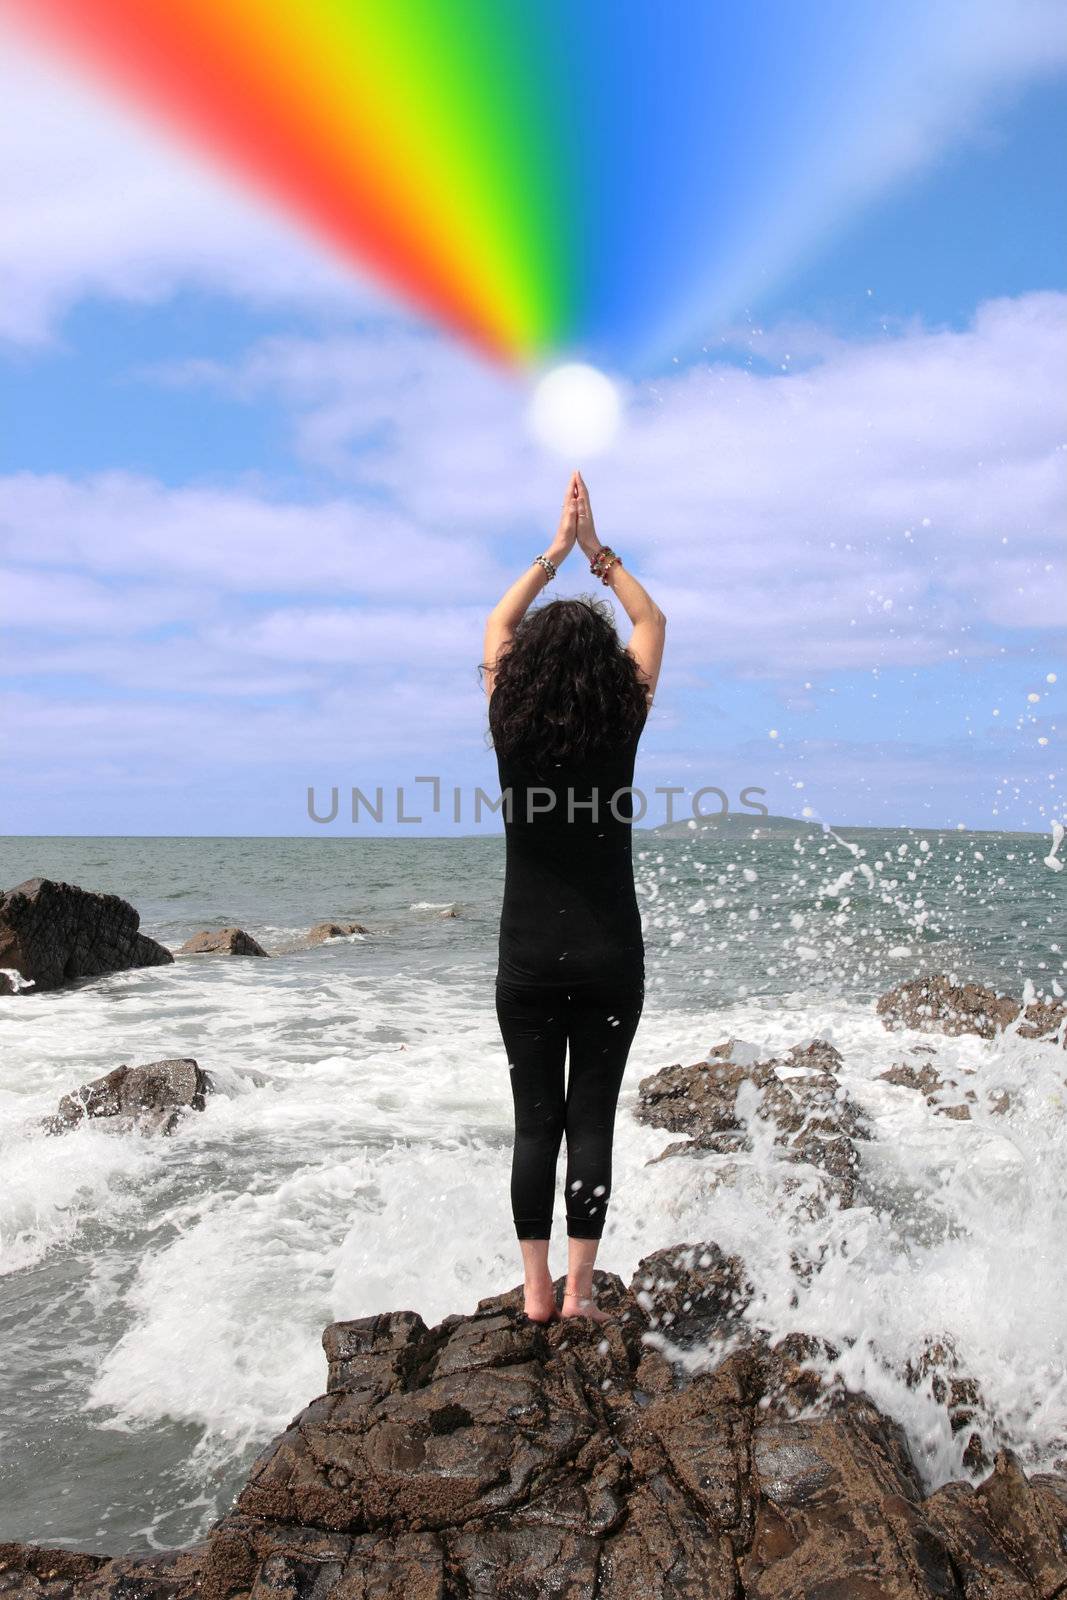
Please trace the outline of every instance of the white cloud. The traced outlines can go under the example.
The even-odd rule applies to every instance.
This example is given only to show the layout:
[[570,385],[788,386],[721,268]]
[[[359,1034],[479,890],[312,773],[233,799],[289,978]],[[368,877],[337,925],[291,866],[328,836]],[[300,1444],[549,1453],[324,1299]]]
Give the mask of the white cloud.
[[483,538],[423,530],[396,504],[369,504],[338,498],[318,503],[273,500],[241,488],[171,488],[141,476],[113,471],[77,481],[60,475],[14,474],[0,480],[0,535],[12,563],[31,558],[35,564],[82,567],[114,577],[166,574],[174,580],[200,582],[253,595],[279,590],[293,594],[343,591],[353,599],[386,595],[433,596],[447,583],[451,596],[483,593],[490,556]]
[[[613,454],[587,468],[601,535],[626,552],[672,614],[672,650],[684,660],[724,661],[760,672],[942,659],[966,625],[1047,626],[1064,602],[1060,530],[1067,491],[1067,295],[1043,292],[986,302],[962,331],[911,324],[897,336],[849,342],[810,331],[805,370],[761,376],[717,360],[651,384],[630,387],[624,432]],[[434,340],[364,338],[266,340],[231,372],[217,366],[188,375],[251,403],[268,395],[291,411],[296,447],[308,462],[387,496],[401,518],[444,541],[458,525],[482,542],[510,526],[548,537],[563,469],[531,445],[522,426],[527,391]],[[560,587],[582,586],[583,570],[565,567]]]
[[332,665],[346,668],[357,665],[369,670],[413,667],[439,678],[441,671],[468,663],[476,653],[485,623],[485,610],[479,607],[458,608],[446,603],[430,608],[412,606],[389,609],[289,609],[274,611],[245,625],[216,628],[209,634],[208,642],[252,658]]
[[136,635],[160,626],[183,621],[201,611],[211,600],[203,592],[129,580],[117,586],[78,574],[0,566],[0,622],[10,630],[29,630],[61,636]]
[[0,338],[30,344],[49,339],[66,310],[89,295],[148,304],[163,301],[181,288],[195,287],[229,294],[255,306],[288,301],[355,311],[382,308],[383,296],[237,184],[215,173],[104,94],[27,48],[23,40],[0,25],[0,172]]
[[[0,532],[9,547],[2,603],[10,638],[4,743],[36,785],[160,779],[175,764],[193,787],[201,772],[342,759],[406,760],[449,749],[479,760],[483,706],[475,675],[484,610],[551,531],[567,466],[546,457],[525,435],[526,384],[491,371],[433,332],[396,317],[394,304],[280,215],[1,31],[0,337],[30,345],[54,337],[67,311],[90,296],[152,304],[192,286],[259,308],[284,304],[377,320],[348,338],[266,340],[231,368],[209,359],[171,367],[167,382],[211,385],[238,403],[280,402],[290,415],[296,452],[338,486],[326,499],[285,498],[262,482],[172,486],[123,471],[81,477],[21,473],[0,481]],[[1067,296],[1038,293],[986,302],[963,331],[908,324],[884,339],[853,341],[798,319],[744,337],[773,362],[789,351],[795,372],[759,375],[719,361],[627,389],[628,423],[616,453],[588,466],[600,527],[663,603],[671,622],[656,724],[672,734],[672,761],[700,763],[713,716],[707,683],[729,704],[731,680],[760,680],[828,725],[819,680],[837,669],[916,668],[1021,649],[1063,620]],[[1023,83],[1063,68],[1067,55],[1062,6],[1042,0],[956,0],[929,15],[922,46],[882,7],[893,96],[866,101],[867,79],[855,77],[854,140],[828,120],[818,194],[781,168],[782,196],[759,199],[777,225],[717,288],[679,306],[673,338],[735,312],[754,282],[766,287],[845,216],[958,140],[996,141],[995,113]],[[806,745],[808,784],[832,796],[894,784],[901,799],[978,782],[985,758],[963,763],[964,745],[889,747],[817,738]],[[574,557],[551,592],[601,591]],[[752,777],[743,747],[728,770]],[[720,718],[736,734],[736,709]]]
[[[1067,296],[1042,293],[985,304],[965,331],[913,329],[896,339],[839,344],[802,373],[761,376],[718,362],[633,391],[624,436],[615,454],[589,471],[600,532],[620,549],[671,614],[671,653],[680,668],[718,664],[769,677],[836,667],[930,663],[960,646],[965,628],[1050,626],[1062,604],[1061,520],[1067,482],[1067,404],[1060,377],[1067,363]],[[48,619],[48,589],[24,575],[50,566],[69,570],[62,612],[72,625],[114,602],[121,581],[157,584],[162,574],[189,597],[186,620],[211,655],[325,663],[387,647],[393,617],[409,616],[412,635],[427,636],[446,612],[478,642],[476,618],[513,575],[499,538],[508,532],[541,547],[550,537],[563,470],[527,442],[521,425],[525,393],[450,347],[410,337],[389,354],[378,334],[361,339],[272,341],[260,345],[232,374],[213,368],[209,378],[251,404],[267,393],[290,409],[298,448],[318,464],[325,460],[348,480],[346,492],[321,503],[271,499],[249,487],[170,487],[122,472],[76,479],[15,474],[0,484],[0,528],[25,590],[12,620],[29,626]],[[599,591],[575,556],[552,592]],[[213,596],[241,596],[241,614],[217,628]],[[338,594],[365,617],[360,643],[346,626]],[[158,613],[145,599],[145,626]]]
[[237,769],[285,773],[287,782],[295,769],[342,783],[361,769],[369,779],[398,763],[427,762],[408,769],[414,775],[446,759],[461,767],[492,764],[483,739],[484,693],[445,687],[431,700],[418,683],[395,676],[370,686],[352,679],[306,704],[297,700],[241,705],[236,712],[224,697],[189,702],[147,694],[118,701],[95,695],[54,701],[23,690],[0,695],[6,757],[11,766],[10,782],[38,786],[46,772],[63,773],[73,786],[90,776],[143,772],[151,783],[170,770],[181,783],[195,783],[199,774]]
[[[144,770],[171,759],[188,771],[325,765],[329,782],[348,755],[368,765],[482,761],[484,702],[477,679],[485,612],[552,529],[565,470],[523,438],[524,393],[442,343],[410,336],[390,352],[377,333],[363,339],[267,341],[233,369],[200,368],[185,381],[209,381],[239,404],[281,403],[290,413],[298,449],[342,478],[339,491],[320,503],[270,496],[261,484],[174,487],[122,472],[77,479],[21,473],[0,481],[0,525],[13,578],[8,607],[8,675],[22,686],[7,704],[5,744],[36,776],[85,761],[87,772]],[[668,648],[656,715],[675,774],[705,768],[711,727],[728,772],[757,783],[770,763],[729,747],[745,727],[737,696],[768,692],[810,708],[809,795],[842,796],[882,782],[877,756],[850,755],[826,737],[840,703],[818,692],[837,670],[850,675],[863,702],[862,674],[966,662],[973,668],[1032,645],[1063,618],[1062,519],[1065,491],[1067,296],[1044,293],[985,303],[962,331],[912,326],[898,337],[849,343],[829,338],[802,373],[757,375],[718,361],[633,390],[620,448],[588,471],[599,526],[668,612]],[[911,766],[889,756],[900,795],[954,761],[948,742]],[[574,556],[550,593],[606,593]],[[886,715],[870,700],[871,720],[884,744]],[[48,689],[57,679],[79,681],[77,695]]]

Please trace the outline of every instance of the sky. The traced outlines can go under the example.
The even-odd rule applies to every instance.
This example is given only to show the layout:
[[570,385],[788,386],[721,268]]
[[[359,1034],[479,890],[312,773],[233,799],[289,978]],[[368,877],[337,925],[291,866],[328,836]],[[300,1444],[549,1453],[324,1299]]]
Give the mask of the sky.
[[[679,309],[669,344],[616,371],[625,417],[616,447],[588,462],[561,459],[533,440],[526,419],[534,373],[495,368],[318,243],[306,230],[83,81],[0,30],[0,171],[0,506],[4,780],[0,831],[18,834],[317,834],[499,831],[499,818],[474,818],[475,789],[498,793],[478,671],[486,612],[552,535],[570,467],[583,467],[599,529],[668,614],[665,664],[634,780],[650,798],[647,822],[690,812],[697,789],[838,825],[1044,829],[1063,813],[1064,563],[1067,488],[1067,32],[1058,6],[974,7],[986,20],[923,65],[918,92],[857,107],[849,152],[752,238],[730,289]],[[547,593],[607,595],[575,553]],[[383,822],[351,822],[351,789],[383,793]],[[440,778],[443,804],[434,815],[423,777]]]

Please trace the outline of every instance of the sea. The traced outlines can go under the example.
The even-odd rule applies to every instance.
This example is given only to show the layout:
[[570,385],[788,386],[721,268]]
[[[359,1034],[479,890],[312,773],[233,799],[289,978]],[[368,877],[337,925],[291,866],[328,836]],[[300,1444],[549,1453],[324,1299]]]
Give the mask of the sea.
[[[140,910],[143,930],[175,950],[197,929],[238,925],[259,939],[270,959],[205,956],[0,1002],[0,1536],[107,1553],[145,1552],[195,1543],[230,1505],[256,1455],[327,1383],[321,1333],[330,1321],[411,1308],[430,1324],[522,1282],[508,1199],[513,1102],[492,997],[505,853],[501,836],[439,838],[12,838],[0,842],[0,885],[43,875],[122,895]],[[1064,993],[1067,885],[1050,835],[816,828],[803,833],[667,836],[635,829],[633,861],[646,943],[647,997],[619,1101],[610,1210],[597,1265],[628,1280],[642,1257],[667,1245],[712,1241],[743,1258],[756,1290],[747,1317],[773,1337],[805,1331],[837,1346],[826,1376],[868,1395],[901,1424],[926,1487],[971,1475],[935,1384],[914,1382],[915,1361],[936,1344],[978,1385],[983,1446],[1013,1448],[1032,1471],[1067,1459],[1067,1053],[1010,1032],[994,1042],[886,1031],[875,1012],[875,999],[897,981],[937,971],[1024,997]],[[668,1064],[695,1062],[730,1037],[772,1055],[820,1037],[842,1052],[841,1083],[870,1121],[854,1206],[805,1207],[772,1142],[755,1137],[751,1154],[651,1161],[675,1136],[634,1119],[640,1079]],[[218,1090],[169,1137],[141,1137],[91,1121],[56,1139],[40,1127],[63,1094],[117,1065],[195,1056]],[[971,1120],[938,1116],[919,1093],[878,1076],[933,1043],[939,1069],[973,1071]],[[370,931],[307,948],[307,930],[321,920],[360,921]],[[562,1194],[557,1195],[552,1272],[567,1267]],[[996,1116],[985,1090],[1008,1091],[1008,1112]],[[798,1278],[797,1257],[820,1263]]]

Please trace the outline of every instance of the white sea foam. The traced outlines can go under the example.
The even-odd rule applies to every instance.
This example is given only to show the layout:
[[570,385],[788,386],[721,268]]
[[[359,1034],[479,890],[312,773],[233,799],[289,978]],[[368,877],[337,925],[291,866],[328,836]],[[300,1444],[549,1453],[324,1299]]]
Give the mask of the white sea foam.
[[[1004,1441],[1047,1463],[1067,1435],[1062,1308],[1067,1292],[1062,1244],[1067,1218],[1061,1175],[1066,1097],[1062,1051],[1026,1040],[936,1039],[940,1068],[974,1070],[971,1122],[938,1117],[918,1093],[877,1081],[920,1036],[886,1034],[868,1008],[841,1005],[792,1010],[745,1004],[707,1017],[645,1013],[634,1047],[618,1116],[612,1203],[601,1263],[628,1279],[641,1256],[664,1244],[710,1240],[743,1256],[758,1290],[750,1316],[775,1337],[798,1328],[843,1346],[836,1371],[902,1421],[930,1483],[962,1473],[961,1447],[934,1397],[906,1386],[903,1370],[929,1340],[952,1338],[962,1371],[977,1380],[991,1418],[989,1443]],[[295,1005],[307,1019],[308,997],[261,986],[254,1001],[260,1037],[271,1037],[271,1086],[247,1092],[246,988],[235,974],[225,981],[227,1025],[210,1027],[204,1061],[237,1095],[213,1099],[169,1141],[122,1140],[90,1126],[45,1146],[28,1125],[6,1146],[5,1237],[14,1239],[11,1266],[70,1241],[83,1220],[150,1229],[124,1300],[125,1332],[104,1355],[87,1404],[120,1426],[147,1426],[167,1418],[203,1427],[220,1456],[272,1433],[325,1383],[319,1336],[326,1321],[407,1306],[432,1321],[513,1284],[519,1275],[507,1194],[510,1155],[508,1082],[486,997],[444,996],[430,984],[407,986],[400,1039],[386,1045],[344,1044],[357,1010],[364,1022],[396,1022],[396,1008],[349,979],[318,986],[320,1050],[287,1056],[277,1047]],[[875,1138],[861,1150],[866,1184],[855,1207],[805,1220],[766,1136],[749,1156],[688,1158],[646,1165],[671,1137],[631,1118],[639,1077],[670,1060],[701,1060],[712,1042],[734,1035],[746,1061],[822,1036],[844,1052],[843,1084],[870,1116]],[[137,1218],[151,1165],[213,1175],[209,1190],[157,1194],[155,1216]],[[800,1285],[789,1259],[797,1248],[824,1266]],[[79,1007],[56,1006],[51,1023],[78,1029]],[[564,1225],[558,1200],[554,1270],[565,1266]],[[984,1097],[1006,1090],[1010,1111],[996,1117]]]
[[[170,1437],[186,1455],[187,1509],[207,1522],[220,1506],[200,1496],[325,1387],[321,1329],[331,1320],[408,1307],[432,1323],[522,1280],[509,1203],[511,1087],[484,962],[454,954],[451,937],[434,953],[435,973],[367,963],[382,942],[357,950],[304,951],[269,961],[221,959],[128,973],[58,994],[14,996],[4,1003],[5,1056],[0,1081],[0,1272],[40,1271],[40,1294],[68,1297],[87,1381],[57,1380],[56,1407],[81,1412],[86,1426]],[[712,1241],[743,1258],[757,1290],[748,1316],[773,1337],[795,1330],[821,1335],[842,1351],[832,1370],[901,1421],[928,1485],[962,1475],[962,1444],[929,1387],[908,1387],[904,1370],[931,1341],[952,1341],[960,1371],[979,1385],[986,1447],[1008,1442],[1035,1468],[1064,1453],[1067,1196],[1062,1183],[1067,1053],[1010,1032],[996,1042],[886,1032],[869,1002],[817,996],[797,955],[806,938],[824,966],[870,960],[851,910],[835,902],[830,920],[815,925],[811,902],[840,876],[833,840],[788,905],[764,872],[737,889],[705,879],[706,900],[724,898],[722,914],[700,915],[693,882],[671,889],[671,861],[655,863],[647,914],[664,946],[680,931],[695,977],[719,960],[730,928],[731,954],[753,948],[749,910],[778,921],[765,970],[745,971],[756,987],[780,963],[785,992],[678,1010],[651,983],[620,1098],[608,1223],[598,1264],[628,1280],[642,1257],[666,1245]],[[635,1121],[638,1080],[669,1062],[698,1062],[727,1037],[747,1062],[823,1037],[842,1051],[841,1083],[871,1121],[855,1206],[805,1215],[764,1125],[753,1121],[753,1152],[649,1161],[677,1136]],[[219,1090],[168,1139],[125,1137],[91,1123],[52,1139],[39,1126],[63,1093],[119,1064],[194,1055]],[[919,1093],[877,1078],[918,1044],[933,1046],[942,1075],[973,1069],[970,1122],[939,1116]],[[918,846],[897,866],[875,867],[876,891],[903,949],[920,949],[928,904],[906,876]],[[9,1361],[32,1372],[34,1330],[14,1321]],[[566,1268],[561,1162],[551,1267]],[[823,1263],[805,1282],[792,1270],[795,1253]],[[57,1325],[56,1370],[71,1365]],[[456,903],[425,901],[411,909],[442,912]],[[1007,1092],[1008,1111],[994,1113],[992,1092]]]
[[121,1137],[100,1125],[86,1123],[60,1139],[46,1139],[41,1131],[14,1124],[0,1139],[0,1164],[4,1173],[0,1198],[0,1276],[36,1263],[56,1248],[69,1244],[87,1221],[117,1225],[140,1208],[135,1186],[159,1157],[149,1141]]
[[[930,1343],[951,1341],[961,1374],[976,1379],[986,1414],[980,1425],[987,1450],[1008,1442],[1034,1467],[1047,1467],[1067,1449],[1067,1335],[1061,1310],[1067,1299],[1067,1263],[1062,1248],[1067,1215],[1062,1169],[1067,1103],[1064,1054],[1052,1045],[1009,1037],[990,1043],[966,1036],[934,1042],[941,1073],[970,1069],[971,1121],[941,1117],[916,1091],[879,1082],[877,1075],[930,1035],[885,1034],[868,1013],[848,1011],[816,1019],[816,1031],[835,1042],[845,1058],[840,1080],[870,1119],[874,1139],[861,1145],[863,1181],[856,1206],[807,1218],[786,1186],[796,1174],[779,1160],[765,1127],[752,1155],[691,1159],[684,1221],[744,1259],[758,1290],[747,1316],[775,1338],[797,1329],[841,1346],[840,1358],[823,1369],[868,1394],[903,1425],[928,1486],[966,1474],[961,1456],[970,1432],[952,1436],[947,1413],[927,1387],[909,1388],[904,1370]],[[793,1250],[822,1264],[804,1283],[789,1268]],[[1010,1109],[1000,1116],[992,1108],[1006,1091]],[[766,1043],[786,1043],[780,1023]]]

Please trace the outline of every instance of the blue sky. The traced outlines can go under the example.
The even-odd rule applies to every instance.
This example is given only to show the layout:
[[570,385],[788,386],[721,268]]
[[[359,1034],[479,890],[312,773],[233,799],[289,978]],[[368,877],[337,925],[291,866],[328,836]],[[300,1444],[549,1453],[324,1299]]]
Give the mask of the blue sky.
[[[466,832],[474,785],[496,792],[476,669],[485,610],[551,534],[568,466],[535,446],[523,421],[529,387],[503,378],[107,101],[17,47],[4,55],[8,191],[0,202],[0,529],[4,542],[5,831],[19,833],[323,833],[306,816],[306,789],[405,787],[416,811],[419,774],[461,789]],[[836,822],[1043,829],[1064,811],[1062,745],[1067,328],[1067,102],[1061,18],[1041,5],[1019,7],[1013,41],[970,39],[966,87],[952,80],[932,125],[906,108],[890,128],[909,159],[886,165],[731,309],[698,325],[656,366],[622,375],[627,421],[616,451],[584,465],[600,527],[669,613],[667,657],[637,776],[641,786],[721,787],[737,808],[742,788],[758,785],[772,810]],[[552,592],[593,592],[575,556]]]

